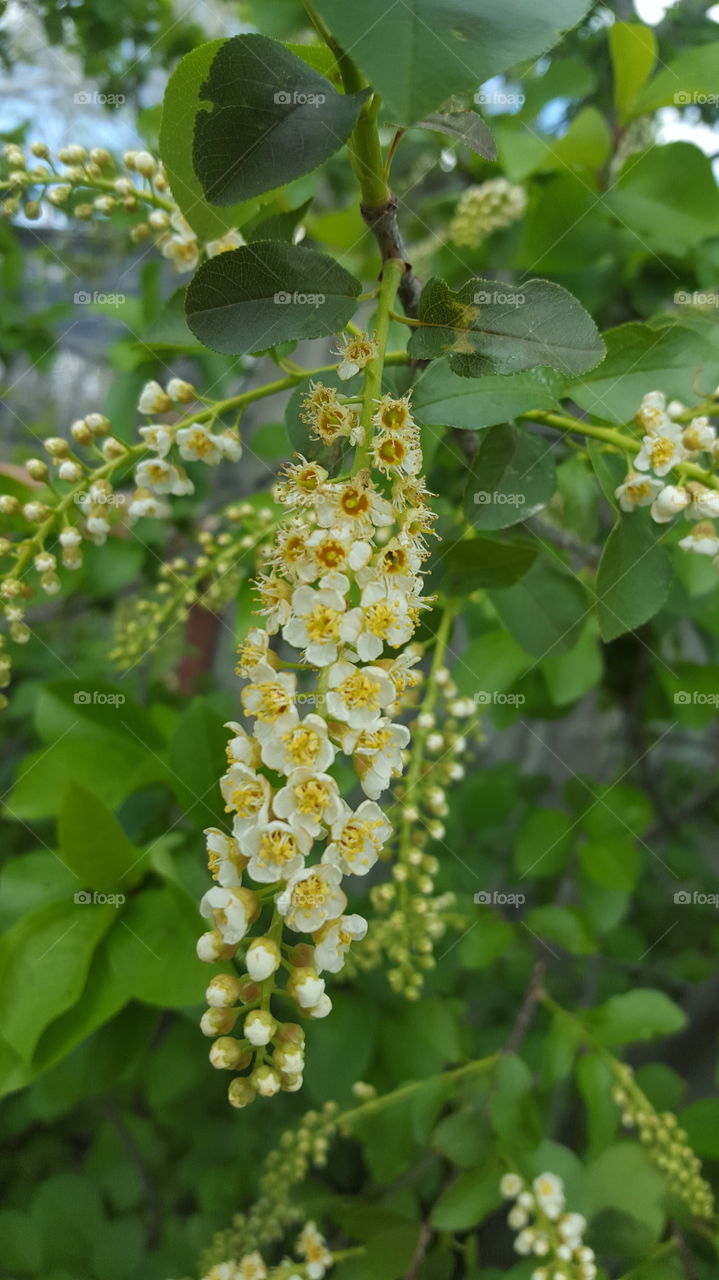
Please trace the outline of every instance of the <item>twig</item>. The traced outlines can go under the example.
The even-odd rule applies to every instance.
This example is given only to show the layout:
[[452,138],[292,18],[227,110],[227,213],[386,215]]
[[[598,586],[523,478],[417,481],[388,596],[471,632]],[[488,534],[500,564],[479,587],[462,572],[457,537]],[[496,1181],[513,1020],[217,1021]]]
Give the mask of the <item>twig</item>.
[[538,957],[535,961],[529,983],[505,1046],[505,1051],[513,1053],[519,1049],[530,1026],[538,1000],[542,992],[546,966],[543,957]]

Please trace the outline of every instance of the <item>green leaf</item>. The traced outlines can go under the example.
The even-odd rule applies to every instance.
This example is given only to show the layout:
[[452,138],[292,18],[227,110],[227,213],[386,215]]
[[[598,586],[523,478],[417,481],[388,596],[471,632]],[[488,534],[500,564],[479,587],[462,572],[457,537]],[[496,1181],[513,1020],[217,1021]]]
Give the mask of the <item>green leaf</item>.
[[615,1136],[619,1119],[616,1105],[612,1099],[612,1090],[615,1084],[613,1073],[605,1061],[595,1053],[587,1052],[577,1056],[575,1070],[577,1086],[585,1104],[588,1132],[589,1154],[594,1155],[609,1144]]
[[633,105],[632,115],[641,115],[667,105],[684,106],[695,100],[701,101],[703,96],[716,94],[717,76],[717,67],[719,60],[719,43],[713,42],[686,49],[675,59],[667,65],[644,87]]
[[512,423],[503,423],[490,428],[482,437],[479,449],[473,460],[465,494],[465,511],[467,518],[475,527],[485,530],[503,529],[526,519],[533,509],[546,503],[554,491],[556,479],[554,458],[550,448],[542,438]]
[[637,1219],[650,1229],[654,1238],[658,1238],[664,1222],[663,1202],[665,1195],[664,1179],[652,1163],[648,1154],[637,1143],[623,1142],[607,1148],[586,1169],[587,1212],[590,1218],[604,1210],[614,1209]]
[[573,841],[573,824],[561,810],[542,808],[528,814],[520,829],[515,850],[514,867],[521,875],[539,877],[556,875],[562,870],[571,852]]
[[197,961],[195,946],[201,923],[196,906],[186,893],[167,883],[161,888],[145,890],[131,901],[108,940],[109,963],[116,983],[126,994],[147,1003],[167,1007],[189,1005],[201,1001],[208,979],[206,967]]
[[28,851],[7,859],[0,870],[0,927],[5,928],[21,916],[48,903],[71,897],[78,887],[78,880],[58,856],[50,850]]
[[472,640],[463,651],[452,669],[452,675],[461,693],[466,696],[481,695],[481,703],[491,702],[493,695],[505,692],[530,665],[530,660],[526,654],[504,629],[496,629]]
[[294,233],[314,201],[310,198],[294,209],[281,209],[263,219],[249,231],[245,232],[245,239],[250,243],[260,240],[279,240],[293,243]]
[[349,52],[382,97],[389,118],[406,127],[435,110],[452,95],[469,90],[523,60],[533,58],[556,43],[561,31],[575,26],[587,10],[586,0],[539,0],[529,8],[518,0],[485,0],[480,8],[471,0],[419,0],[388,6],[385,0],[367,0],[360,8],[351,0],[318,0],[316,7],[341,46]]
[[613,187],[604,197],[604,205],[635,234],[639,246],[674,255],[681,255],[715,234],[719,216],[719,195],[710,158],[691,143],[677,142],[664,146],[655,146],[638,156],[633,156],[620,172]]
[[219,788],[219,779],[224,770],[226,762],[225,751],[228,735],[220,717],[203,699],[195,698],[178,719],[170,746],[170,762],[174,788],[179,801],[197,824],[202,826],[224,820],[224,808]]
[[538,368],[515,374],[487,375],[478,382],[470,381],[452,372],[446,359],[430,364],[416,381],[413,396],[413,412],[417,421],[426,425],[477,430],[500,423],[530,410],[555,410],[559,408],[559,397],[564,381],[561,375],[550,369]]
[[42,1256],[34,1222],[29,1214],[17,1209],[9,1208],[0,1211],[0,1255],[3,1259],[3,1263],[9,1272],[34,1275],[40,1272],[42,1265]]
[[608,37],[614,77],[614,101],[621,120],[625,121],[631,118],[633,104],[656,64],[657,56],[657,40],[653,28],[637,23],[615,22],[609,29]]
[[239,35],[220,44],[198,93],[212,104],[212,111],[202,110],[196,115],[192,163],[208,200],[215,205],[227,205],[266,193],[312,170],[337,151],[350,135],[369,89],[348,95],[337,93],[331,83],[283,45],[260,34]]
[[588,806],[581,821],[584,829],[593,839],[612,839],[626,835],[637,838],[643,835],[654,819],[654,811],[651,801],[644,791],[628,784],[610,784],[593,787],[594,799]]
[[502,1169],[499,1164],[493,1162],[488,1170],[485,1166],[464,1172],[441,1194],[432,1211],[430,1221],[437,1230],[464,1231],[478,1226],[487,1215],[499,1207],[502,1201],[499,1185]]
[[[101,1026],[109,1021],[127,1002],[128,996],[114,976],[109,966],[108,939],[106,935],[95,950],[84,987],[77,1002],[49,1024],[38,1041],[33,1058],[33,1068],[36,1074],[54,1066]],[[108,936],[112,937],[112,930],[120,927],[119,918],[112,926]]]
[[21,763],[12,793],[4,803],[5,815],[11,819],[28,820],[51,817],[58,813],[69,784],[80,776],[89,789],[102,793],[109,807],[114,809],[136,789],[151,782],[164,780],[166,769],[154,755],[142,756],[133,741],[111,736],[77,737],[69,733],[61,740],[57,740],[50,751],[45,747],[28,754]]
[[644,624],[658,612],[666,600],[671,582],[671,560],[665,548],[659,543],[656,530],[649,519],[643,520],[640,513],[622,513],[607,539],[601,557],[596,577],[597,611],[602,639],[607,642]]
[[586,917],[578,909],[552,905],[532,908],[523,919],[529,929],[541,939],[547,939],[574,954],[580,955],[593,954],[596,950],[596,944]]
[[137,880],[138,853],[129,841],[115,817],[97,797],[77,783],[71,783],[67,791],[60,811],[58,823],[59,846],[63,860],[78,878],[79,884],[84,888],[107,891],[122,885],[130,888]]
[[471,539],[445,543],[432,568],[438,589],[448,595],[467,595],[478,589],[507,586],[519,580],[530,568],[537,556],[537,547],[527,542],[504,543],[488,538]]
[[715,1159],[719,1157],[719,1101],[714,1098],[705,1098],[692,1103],[680,1112],[678,1118],[680,1126],[686,1131],[690,1147],[699,1155]]
[[534,1148],[541,1139],[541,1131],[538,1114],[533,1095],[534,1085],[531,1071],[523,1059],[515,1053],[502,1053],[499,1058],[491,1083],[491,1091],[488,1109],[492,1126],[501,1141],[503,1151],[508,1146],[512,1148]]
[[676,1033],[685,1027],[687,1019],[683,1011],[663,992],[653,989],[636,988],[625,993],[614,996],[592,1011],[588,1019],[593,1034],[604,1046],[613,1047],[640,1040],[648,1040]]
[[554,170],[581,169],[597,170],[604,164],[611,152],[612,141],[609,127],[602,113],[596,107],[589,106],[582,108],[572,121],[566,133],[559,139],[554,139],[547,145],[544,159],[539,161],[535,167],[544,173]]
[[75,734],[96,734],[99,742],[107,735],[121,737],[136,754],[141,755],[146,748],[161,748],[165,741],[148,712],[121,685],[94,678],[86,681],[72,680],[52,681],[44,685],[38,695],[36,714],[38,733],[47,742],[54,742],[69,732]]
[[600,682],[603,670],[601,647],[598,640],[596,622],[592,616],[584,627],[575,646],[563,654],[551,655],[543,660],[541,669],[552,702],[558,707],[565,707],[579,699]]
[[171,74],[165,91],[159,141],[160,154],[176,203],[198,237],[204,241],[222,237],[228,230],[240,227],[256,215],[262,204],[261,200],[238,203],[221,209],[211,206],[204,197],[202,187],[194,172],[192,157],[194,124],[201,104],[200,91],[215,56],[226,41],[214,40],[201,45],[184,56]]
[[589,610],[589,601],[583,584],[561,561],[542,556],[537,559],[525,575],[514,586],[490,592],[490,598],[502,621],[518,643],[529,653],[540,658],[565,653],[573,648],[580,634]]
[[418,122],[418,127],[448,136],[456,142],[466,146],[475,153],[489,160],[496,160],[496,148],[491,132],[482,118],[472,110],[446,113],[436,113]]
[[25,1060],[29,1061],[44,1028],[78,1000],[83,989],[93,952],[101,938],[117,920],[117,911],[113,906],[87,902],[84,894],[80,902],[71,898],[44,906],[22,918],[0,939],[0,1021],[3,1037]]
[[649,388],[663,391],[669,397],[692,403],[702,396],[710,394],[719,379],[719,352],[711,343],[687,326],[673,324],[659,330],[633,322],[605,332],[607,356],[600,366],[580,380],[565,385],[564,394],[574,400],[590,414],[618,423],[631,422],[642,397]]
[[447,352],[451,369],[460,375],[474,377],[489,373],[514,373],[540,366],[548,366],[569,374],[582,373],[594,367],[604,355],[604,345],[592,319],[577,300],[561,286],[547,280],[531,280],[519,286],[478,278],[471,279],[455,291],[441,279],[435,277],[427,283],[420,297],[418,317],[421,326],[413,330],[409,345],[410,355],[420,359],[430,359]]
[[581,865],[585,873],[590,879],[603,886],[621,892],[631,892],[635,887],[641,868],[641,858],[640,851],[629,834],[617,838],[588,841],[581,846],[579,853]]
[[198,270],[188,288],[186,303],[188,323],[193,333],[208,347],[229,354],[243,354],[266,349],[284,341],[328,336],[340,330],[352,316],[361,287],[358,281],[328,256],[303,247],[288,245],[278,241],[260,241],[208,260]]
[[477,1111],[469,1107],[463,1107],[440,1120],[432,1135],[431,1144],[454,1164],[462,1168],[472,1168],[486,1163],[492,1141],[486,1122]]

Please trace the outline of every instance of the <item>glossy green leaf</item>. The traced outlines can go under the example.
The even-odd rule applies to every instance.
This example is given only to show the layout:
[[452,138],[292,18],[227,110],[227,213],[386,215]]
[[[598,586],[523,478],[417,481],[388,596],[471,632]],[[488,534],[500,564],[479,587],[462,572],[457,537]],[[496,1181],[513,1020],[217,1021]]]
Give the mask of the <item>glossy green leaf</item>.
[[589,597],[580,579],[556,559],[543,556],[538,558],[523,577],[514,585],[505,589],[492,591],[490,598],[502,621],[517,642],[529,653],[536,657],[542,658],[567,652],[573,648],[577,641],[590,609]]
[[657,40],[653,28],[639,23],[615,22],[609,29],[608,37],[614,77],[614,102],[621,119],[626,121],[631,115],[634,102],[653,69],[657,59]]
[[589,1018],[592,1033],[604,1046],[613,1047],[640,1040],[648,1040],[676,1033],[686,1025],[686,1015],[663,991],[647,988],[636,988],[612,997],[592,1012]]
[[131,900],[108,941],[109,961],[114,980],[126,994],[146,1003],[167,1007],[195,1004],[201,1000],[208,981],[208,970],[198,962],[194,947],[202,925],[196,905],[185,892],[169,884],[161,888],[147,889]]
[[229,205],[261,195],[313,170],[337,151],[349,136],[369,91],[340,95],[329,82],[283,45],[260,34],[245,34],[223,42],[217,50],[198,94],[212,105],[211,111],[202,110],[196,115],[192,165],[207,198],[213,205]]
[[719,62],[719,42],[709,42],[686,49],[661,69],[642,89],[633,105],[632,115],[637,115],[652,112],[665,105],[673,105],[680,108],[695,103],[700,106],[708,98],[710,103],[717,90],[717,66]]
[[440,1196],[431,1212],[431,1222],[437,1230],[464,1231],[478,1226],[488,1214],[498,1208],[502,1199],[499,1187],[502,1170],[499,1163],[490,1163],[489,1169],[483,1161],[481,1167],[462,1173]]
[[416,379],[413,394],[413,412],[416,419],[423,424],[477,430],[500,423],[533,409],[554,410],[559,409],[559,397],[563,384],[563,377],[551,369],[539,368],[513,374],[483,376],[480,382],[471,381],[452,372],[446,360],[432,362]]
[[488,373],[514,373],[540,366],[557,369],[567,374],[582,373],[596,366],[604,354],[604,345],[593,321],[576,298],[559,285],[545,280],[530,280],[520,286],[477,278],[468,281],[456,291],[436,276],[428,282],[420,297],[418,317],[420,325],[412,331],[409,348],[413,357],[427,360],[448,352],[450,368],[462,376],[476,377]]
[[665,603],[671,580],[671,562],[667,551],[659,543],[656,528],[649,519],[643,520],[641,512],[620,515],[604,546],[596,578],[597,611],[602,640],[609,641],[626,632],[634,630],[652,618]]
[[582,844],[579,851],[580,863],[585,873],[590,879],[607,888],[626,893],[632,891],[636,884],[641,868],[642,860],[640,850],[628,833],[612,839],[591,840]]
[[261,241],[209,259],[198,270],[187,291],[186,312],[190,329],[207,347],[229,354],[242,354],[266,349],[285,341],[328,336],[342,329],[355,311],[360,283],[332,259],[313,250],[276,241]]
[[418,122],[418,127],[448,136],[456,143],[464,145],[477,154],[489,160],[496,160],[496,147],[489,128],[477,113],[470,111],[435,113]]
[[437,588],[448,595],[467,595],[478,589],[509,586],[519,580],[530,568],[537,556],[537,547],[527,542],[504,543],[488,538],[476,539],[445,543],[436,561],[430,565]]
[[82,888],[106,891],[123,889],[127,891],[142,873],[138,868],[139,854],[127,838],[116,818],[99,798],[77,783],[72,783],[66,792],[59,815],[58,830],[60,853],[64,862],[77,877]]
[[468,520],[477,528],[483,530],[496,530],[505,528],[525,520],[534,509],[546,503],[553,493],[556,481],[554,459],[551,449],[542,437],[512,423],[495,425],[483,435],[479,449],[473,460],[465,494],[465,512]]
[[219,788],[219,779],[224,770],[226,761],[225,752],[228,734],[219,715],[203,699],[195,698],[187,706],[178,720],[170,746],[170,763],[173,785],[179,801],[189,816],[201,827],[223,821],[224,807]]
[[719,195],[710,160],[698,147],[686,142],[677,142],[664,146],[656,146],[638,156],[634,156],[620,171],[613,187],[604,198],[605,205],[634,233],[637,246],[667,254],[675,255],[688,251],[715,234],[719,216]]

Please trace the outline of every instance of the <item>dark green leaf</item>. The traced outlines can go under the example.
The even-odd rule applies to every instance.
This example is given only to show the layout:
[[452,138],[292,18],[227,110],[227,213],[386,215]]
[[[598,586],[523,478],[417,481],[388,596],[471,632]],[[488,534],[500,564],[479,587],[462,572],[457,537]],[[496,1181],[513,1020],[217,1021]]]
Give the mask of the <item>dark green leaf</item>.
[[193,155],[194,170],[210,203],[223,206],[256,197],[316,168],[347,140],[369,91],[346,95],[337,93],[331,83],[285,47],[261,34],[236,35],[220,45],[212,61],[208,75],[200,90],[200,97],[212,104],[212,111],[201,110],[196,116]]
[[552,370],[540,368],[516,374],[486,375],[478,383],[454,374],[445,359],[431,364],[416,381],[413,397],[414,417],[423,424],[477,430],[500,423],[533,409],[544,410],[558,409],[563,377]]
[[588,1020],[594,1036],[605,1046],[613,1047],[639,1040],[647,1040],[676,1033],[686,1025],[686,1015],[668,996],[659,990],[636,988],[623,994],[614,996],[593,1011]]
[[534,908],[527,913],[525,922],[529,929],[542,939],[547,939],[574,954],[581,955],[590,954],[596,951],[596,944],[587,920],[581,912],[573,908],[551,905]]
[[492,1163],[488,1169],[484,1163],[481,1167],[464,1172],[441,1194],[431,1213],[431,1224],[439,1230],[464,1231],[478,1226],[486,1216],[498,1207],[502,1200],[499,1183],[503,1169],[498,1163]]
[[514,586],[491,592],[492,602],[502,621],[518,643],[530,654],[542,658],[567,652],[576,644],[589,610],[589,601],[585,588],[579,579],[557,559],[542,556],[536,560],[529,570]]
[[418,127],[446,135],[456,142],[466,146],[479,155],[489,160],[496,160],[496,147],[490,131],[482,118],[472,111],[463,111],[448,113],[436,113],[419,122]]
[[[719,195],[710,159],[697,147],[687,142],[677,142],[666,146],[656,146],[638,156],[633,156],[620,172],[613,187],[604,197],[604,204],[635,233],[637,246],[679,255],[715,234],[719,218]],[[677,174],[681,174],[681,181],[677,182]]]
[[550,447],[542,438],[512,423],[503,423],[490,428],[482,437],[479,449],[473,460],[466,490],[465,509],[467,519],[482,531],[503,529],[526,519],[535,508],[546,503],[554,491],[556,480],[554,458]]
[[615,22],[610,28],[608,35],[614,78],[614,101],[621,119],[625,120],[631,117],[633,104],[655,65],[657,58],[657,42],[655,32],[651,27],[637,23]]
[[240,354],[262,350],[288,340],[328,336],[340,330],[352,316],[361,287],[359,282],[331,258],[306,248],[275,241],[262,241],[209,259],[199,269],[188,288],[186,310],[190,330],[207,346],[227,354]]
[[514,862],[516,870],[523,876],[550,876],[558,874],[563,868],[571,851],[574,838],[572,824],[567,816],[560,810],[543,808],[530,813],[523,823],[518,836]]
[[519,286],[477,278],[470,280],[456,291],[436,276],[428,282],[421,295],[418,316],[420,327],[414,329],[410,341],[410,352],[415,358],[430,359],[447,352],[451,369],[460,375],[474,377],[487,373],[514,373],[540,366],[554,368],[568,374],[582,373],[594,367],[604,356],[604,345],[592,319],[577,300],[561,286],[547,280],[531,280]]
[[105,891],[132,886],[138,875],[137,865],[139,855],[127,838],[115,817],[97,797],[76,783],[72,783],[66,793],[59,816],[58,831],[61,855],[65,863],[75,874],[81,887]]
[[665,602],[671,582],[671,563],[668,553],[659,543],[656,529],[648,519],[642,520],[642,513],[635,512],[620,515],[605,544],[598,569],[596,582],[598,618],[602,640],[609,641],[644,624],[655,615]]
[[448,595],[467,595],[480,588],[507,587],[522,577],[531,566],[537,555],[537,547],[527,542],[504,543],[488,538],[476,538],[471,540],[445,543],[435,565],[431,565],[437,588]]
[[219,779],[224,769],[227,734],[220,717],[204,700],[196,698],[186,708],[178,720],[170,746],[170,761],[172,781],[178,798],[186,811],[200,827],[223,820],[224,808],[219,789]]

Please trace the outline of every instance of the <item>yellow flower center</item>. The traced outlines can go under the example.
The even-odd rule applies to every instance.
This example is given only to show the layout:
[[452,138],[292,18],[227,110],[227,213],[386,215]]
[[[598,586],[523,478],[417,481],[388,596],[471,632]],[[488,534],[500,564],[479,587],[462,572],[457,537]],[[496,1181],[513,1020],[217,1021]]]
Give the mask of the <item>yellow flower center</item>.
[[378,461],[390,467],[399,467],[405,458],[407,453],[405,445],[400,439],[393,437],[382,442],[377,449],[377,457]]
[[365,491],[355,486],[350,486],[346,487],[342,494],[340,502],[340,506],[345,515],[355,518],[366,514],[369,509],[369,500]]
[[364,672],[358,671],[344,681],[340,687],[342,697],[348,708],[353,710],[365,708],[375,709],[378,705],[378,695],[381,687],[379,681],[369,676]]
[[334,569],[343,564],[346,558],[346,549],[343,543],[335,539],[329,538],[317,549],[317,560],[325,569]]
[[395,431],[403,429],[408,423],[410,416],[408,406],[401,400],[390,403],[381,409],[380,416],[380,421],[383,428],[390,431]]
[[381,751],[392,741],[392,730],[385,728],[375,730],[364,730],[360,735],[357,741],[356,748],[357,751]]
[[380,638],[385,637],[390,628],[397,621],[397,613],[395,608],[385,601],[380,601],[368,607],[365,611],[365,625],[372,634]]
[[329,792],[327,786],[315,779],[308,779],[296,785],[293,789],[299,812],[313,816],[319,819],[322,815],[329,802]]
[[284,687],[277,683],[266,682],[253,686],[260,693],[260,701],[254,712],[258,720],[271,722],[287,712],[291,706],[291,701]]
[[283,735],[282,740],[285,744],[287,755],[295,767],[311,767],[317,758],[321,745],[321,738],[314,730],[300,727]]
[[645,498],[650,496],[651,492],[650,487],[646,482],[627,484],[626,494],[630,501],[636,504]]
[[288,832],[276,830],[262,834],[258,854],[258,862],[263,863],[278,863],[282,865],[288,862],[296,856],[297,850],[294,836]]
[[317,642],[334,641],[339,637],[341,614],[328,606],[321,604],[316,606],[312,612],[305,616],[305,624],[310,640]]
[[294,887],[293,898],[295,906],[301,910],[307,910],[324,904],[329,896],[329,887],[320,875],[314,874],[302,880]]
[[233,789],[231,796],[231,805],[227,807],[227,811],[235,810],[240,817],[249,817],[255,814],[261,809],[264,797],[261,785],[257,782],[248,782]]
[[191,434],[187,441],[187,446],[200,457],[204,457],[213,450],[214,446],[212,441],[206,433],[199,429],[195,429]]
[[671,462],[674,456],[675,448],[675,444],[671,439],[664,437],[659,437],[652,445],[650,451],[650,459],[652,467],[655,469],[660,466],[663,466]]

